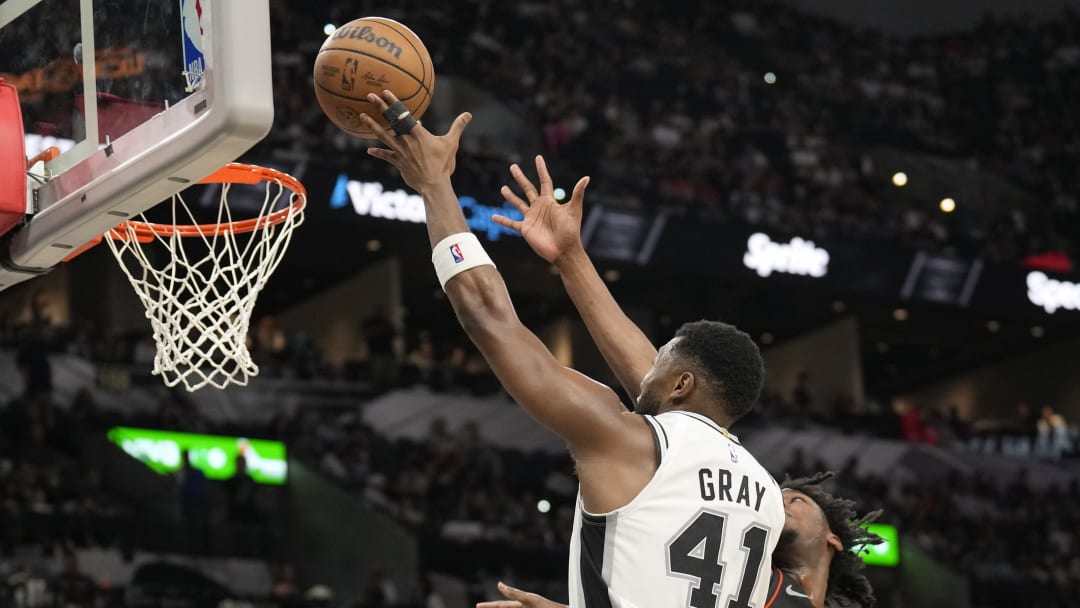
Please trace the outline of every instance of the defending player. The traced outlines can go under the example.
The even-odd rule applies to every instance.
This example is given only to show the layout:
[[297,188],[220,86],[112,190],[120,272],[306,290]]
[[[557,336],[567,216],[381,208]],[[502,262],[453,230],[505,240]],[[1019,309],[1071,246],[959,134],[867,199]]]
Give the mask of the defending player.
[[[371,148],[368,153],[397,167],[406,183],[423,196],[435,269],[462,326],[512,397],[536,419],[565,439],[576,464],[580,489],[570,560],[571,607],[715,607],[721,600],[733,606],[762,606],[767,598],[770,559],[784,523],[783,498],[775,481],[726,429],[756,403],[765,373],[759,351],[747,335],[726,324],[703,321],[687,324],[646,363],[635,358],[633,367],[640,370],[636,413],[627,412],[611,389],[559,364],[541,342],[517,318],[502,278],[467,226],[450,181],[459,139],[471,115],[459,115],[446,136],[436,137],[415,122],[389,91],[369,98],[392,124],[391,130],[380,129],[368,115],[361,118],[389,149]],[[537,158],[541,196],[551,197],[552,185],[541,158]],[[581,180],[574,189],[575,200],[582,198],[588,180]]]

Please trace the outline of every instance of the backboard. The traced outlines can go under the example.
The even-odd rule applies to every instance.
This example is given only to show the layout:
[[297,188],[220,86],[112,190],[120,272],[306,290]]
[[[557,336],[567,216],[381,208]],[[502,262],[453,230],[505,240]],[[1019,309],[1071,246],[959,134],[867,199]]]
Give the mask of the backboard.
[[62,154],[34,170],[28,182],[26,220],[0,239],[0,290],[48,271],[79,247],[132,216],[168,198],[240,156],[269,132],[273,119],[269,10],[269,0],[3,0],[0,4],[0,77],[18,88],[28,158],[53,145]]

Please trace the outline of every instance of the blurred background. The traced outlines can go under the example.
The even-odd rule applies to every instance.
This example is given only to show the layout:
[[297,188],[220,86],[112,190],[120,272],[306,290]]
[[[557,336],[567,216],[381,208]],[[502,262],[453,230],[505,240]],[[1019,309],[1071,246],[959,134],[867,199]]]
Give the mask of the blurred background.
[[[560,188],[590,174],[584,229],[586,245],[619,302],[658,345],[683,323],[706,317],[734,323],[757,339],[768,363],[767,387],[755,412],[733,429],[777,478],[835,469],[834,492],[857,499],[861,511],[882,508],[898,551],[867,568],[882,607],[1076,607],[1080,578],[1080,373],[1080,274],[1073,265],[1080,236],[1080,15],[1074,2],[723,1],[364,2],[272,0],[276,119],[269,137],[241,159],[293,173],[309,188],[307,219],[256,306],[248,338],[261,374],[247,389],[169,391],[150,373],[155,348],[142,307],[104,247],[0,295],[0,606],[300,606],[461,608],[496,595],[496,579],[563,601],[576,479],[562,443],[519,412],[460,330],[431,270],[426,232],[416,219],[418,201],[393,172],[325,119],[312,94],[312,58],[332,27],[367,14],[399,19],[424,39],[439,73],[426,125],[440,133],[459,111],[473,111],[454,181],[471,225],[503,272],[520,316],[565,363],[618,388],[552,271],[520,238],[488,222],[511,164],[544,154]],[[218,192],[209,188],[190,199],[216,204]]]

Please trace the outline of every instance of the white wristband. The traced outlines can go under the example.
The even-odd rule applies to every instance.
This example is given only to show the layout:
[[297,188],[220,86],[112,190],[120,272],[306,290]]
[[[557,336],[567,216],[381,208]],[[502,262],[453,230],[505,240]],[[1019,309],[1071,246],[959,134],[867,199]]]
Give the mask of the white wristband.
[[440,241],[432,251],[432,260],[437,276],[444,291],[447,282],[456,275],[467,270],[484,265],[494,265],[474,234],[470,232],[451,234]]

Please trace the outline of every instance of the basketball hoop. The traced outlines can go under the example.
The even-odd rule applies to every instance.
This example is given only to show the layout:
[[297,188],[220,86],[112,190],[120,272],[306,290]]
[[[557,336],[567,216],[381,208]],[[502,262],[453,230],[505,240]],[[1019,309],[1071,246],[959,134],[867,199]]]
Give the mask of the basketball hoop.
[[[180,193],[171,197],[171,223],[152,223],[141,213],[139,219],[127,221],[103,235],[143,304],[157,345],[153,371],[170,387],[182,383],[189,392],[210,385],[221,389],[231,384],[244,386],[259,370],[251,358],[246,340],[256,298],[280,262],[290,242],[293,230],[303,222],[307,191],[299,181],[281,171],[233,162],[198,183],[222,185],[216,223],[199,224]],[[265,197],[256,218],[235,220],[227,198],[233,184],[253,184],[266,183]],[[287,206],[277,206],[286,189],[292,193]]]

